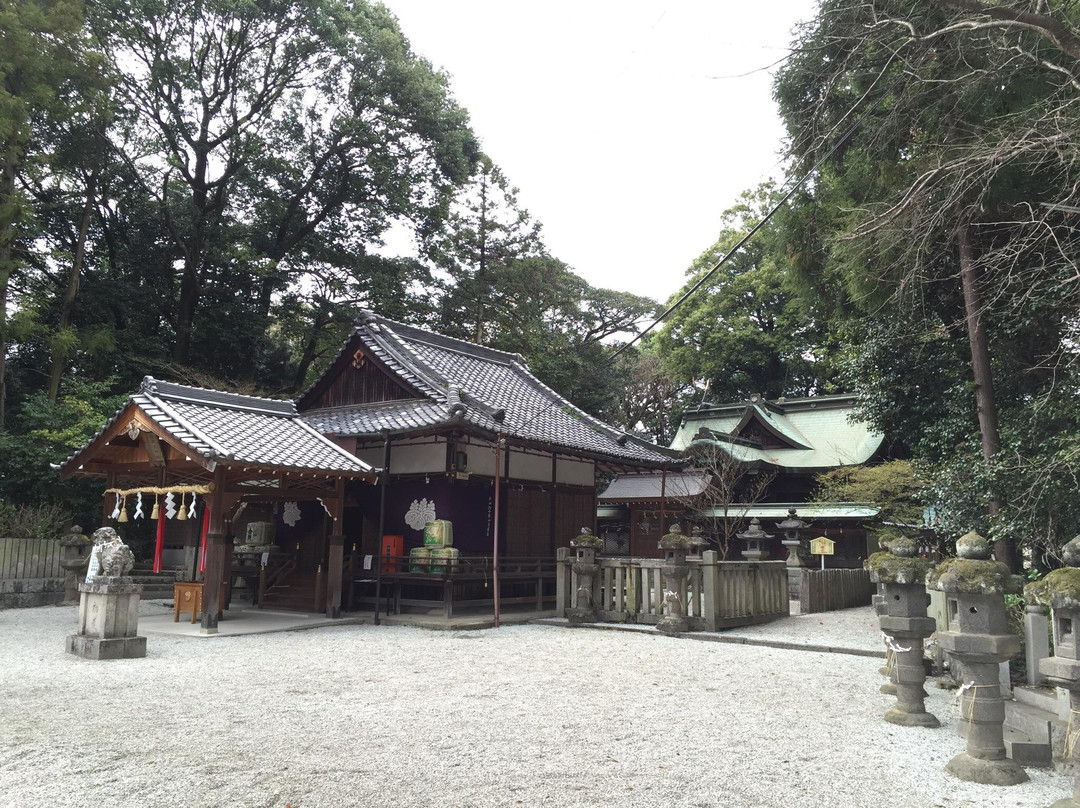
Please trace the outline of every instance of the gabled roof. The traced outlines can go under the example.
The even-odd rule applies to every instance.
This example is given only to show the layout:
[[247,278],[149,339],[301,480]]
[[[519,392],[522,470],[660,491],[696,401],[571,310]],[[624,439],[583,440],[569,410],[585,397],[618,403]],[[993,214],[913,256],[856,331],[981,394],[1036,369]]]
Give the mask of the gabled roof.
[[129,401],[99,433],[61,465],[61,472],[65,477],[83,463],[83,456],[115,435],[120,421],[140,412],[148,424],[188,452],[212,463],[224,462],[235,467],[245,465],[364,476],[373,473],[372,467],[332,442],[300,419],[292,402],[241,395],[159,381],[147,376]]
[[[672,449],[685,450],[696,444],[706,443],[719,446],[740,461],[784,468],[815,470],[862,463],[870,459],[882,445],[885,436],[864,422],[853,419],[857,400],[854,395],[833,395],[768,401],[755,397],[748,401],[722,405],[707,405],[685,412],[680,428],[671,444]],[[761,442],[744,439],[739,433],[752,421],[762,425],[784,446],[767,448]]]
[[359,347],[418,396],[412,399],[320,409],[308,409],[342,367],[341,356],[299,399],[302,418],[321,433],[373,438],[383,432],[400,433],[457,426],[493,436],[498,433],[518,442],[621,463],[654,466],[675,462],[677,453],[634,438],[580,410],[534,377],[519,354],[506,353],[396,322],[363,310],[341,354],[351,356]]

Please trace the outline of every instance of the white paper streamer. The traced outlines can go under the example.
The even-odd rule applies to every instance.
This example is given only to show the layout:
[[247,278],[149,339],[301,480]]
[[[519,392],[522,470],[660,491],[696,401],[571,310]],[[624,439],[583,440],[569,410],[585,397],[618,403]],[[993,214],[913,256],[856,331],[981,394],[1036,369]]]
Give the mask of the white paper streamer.
[[118,519],[120,514],[121,502],[121,497],[118,493],[116,496],[115,506],[113,511],[110,517],[114,520]]
[[136,507],[133,516],[134,519],[137,520],[143,517],[143,511],[142,492],[138,492],[136,499]]
[[165,503],[166,514],[169,519],[173,519],[177,513],[177,507],[175,502],[173,492],[166,493]]
[[190,519],[194,519],[196,515],[196,503],[197,495],[193,493],[191,499],[191,503],[188,509],[188,516]]

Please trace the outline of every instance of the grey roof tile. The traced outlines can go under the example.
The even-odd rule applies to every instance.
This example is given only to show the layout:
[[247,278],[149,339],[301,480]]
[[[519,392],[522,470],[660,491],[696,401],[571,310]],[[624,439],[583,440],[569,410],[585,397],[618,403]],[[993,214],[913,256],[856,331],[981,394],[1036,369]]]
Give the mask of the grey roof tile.
[[301,416],[322,432],[363,437],[376,435],[382,430],[397,432],[450,425],[456,422],[490,433],[503,432],[507,437],[637,464],[656,465],[673,462],[678,454],[632,437],[582,411],[531,375],[521,356],[491,349],[383,318],[371,312],[361,312],[353,333],[389,370],[423,394],[426,398],[304,412]]

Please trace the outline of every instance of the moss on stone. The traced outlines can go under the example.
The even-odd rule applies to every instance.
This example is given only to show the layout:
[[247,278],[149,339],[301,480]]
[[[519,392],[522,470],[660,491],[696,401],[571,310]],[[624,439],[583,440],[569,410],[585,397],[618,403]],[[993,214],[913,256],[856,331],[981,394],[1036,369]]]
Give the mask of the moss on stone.
[[930,570],[926,578],[926,586],[937,591],[971,594],[1020,594],[1022,587],[1022,582],[1020,578],[1011,574],[1007,566],[1000,562],[982,559],[960,558],[949,558]]
[[922,584],[932,564],[929,560],[918,557],[901,557],[888,552],[879,552],[871,555],[864,563],[864,568],[869,571],[872,583]]
[[1027,585],[1024,590],[1025,599],[1055,609],[1080,609],[1080,569],[1073,567],[1066,567],[1052,571],[1040,580]]
[[583,528],[581,534],[570,541],[571,547],[578,548],[578,547],[585,548],[602,549],[603,542],[602,538],[594,534],[588,528]]

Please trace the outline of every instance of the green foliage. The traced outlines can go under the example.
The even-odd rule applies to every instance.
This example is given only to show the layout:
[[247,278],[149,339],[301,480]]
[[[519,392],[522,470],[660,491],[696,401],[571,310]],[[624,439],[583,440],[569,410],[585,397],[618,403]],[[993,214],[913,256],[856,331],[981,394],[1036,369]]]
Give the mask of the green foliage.
[[[655,344],[673,378],[685,384],[707,384],[714,401],[737,401],[757,392],[771,398],[828,391],[832,373],[823,347],[826,341],[812,310],[788,287],[786,267],[787,259],[780,232],[770,225],[749,242],[667,320]],[[717,241],[689,267],[687,285],[676,297],[701,280],[753,225],[759,221],[776,197],[770,185],[743,193],[742,201],[724,214],[724,227]]]
[[70,521],[70,514],[64,506],[56,503],[16,505],[0,501],[0,536],[12,538],[31,539],[53,539],[61,537]]
[[894,537],[923,523],[923,493],[925,486],[908,460],[893,460],[875,465],[844,466],[815,475],[816,490],[815,499],[822,502],[855,502],[874,504],[880,512],[867,526],[880,540]]

